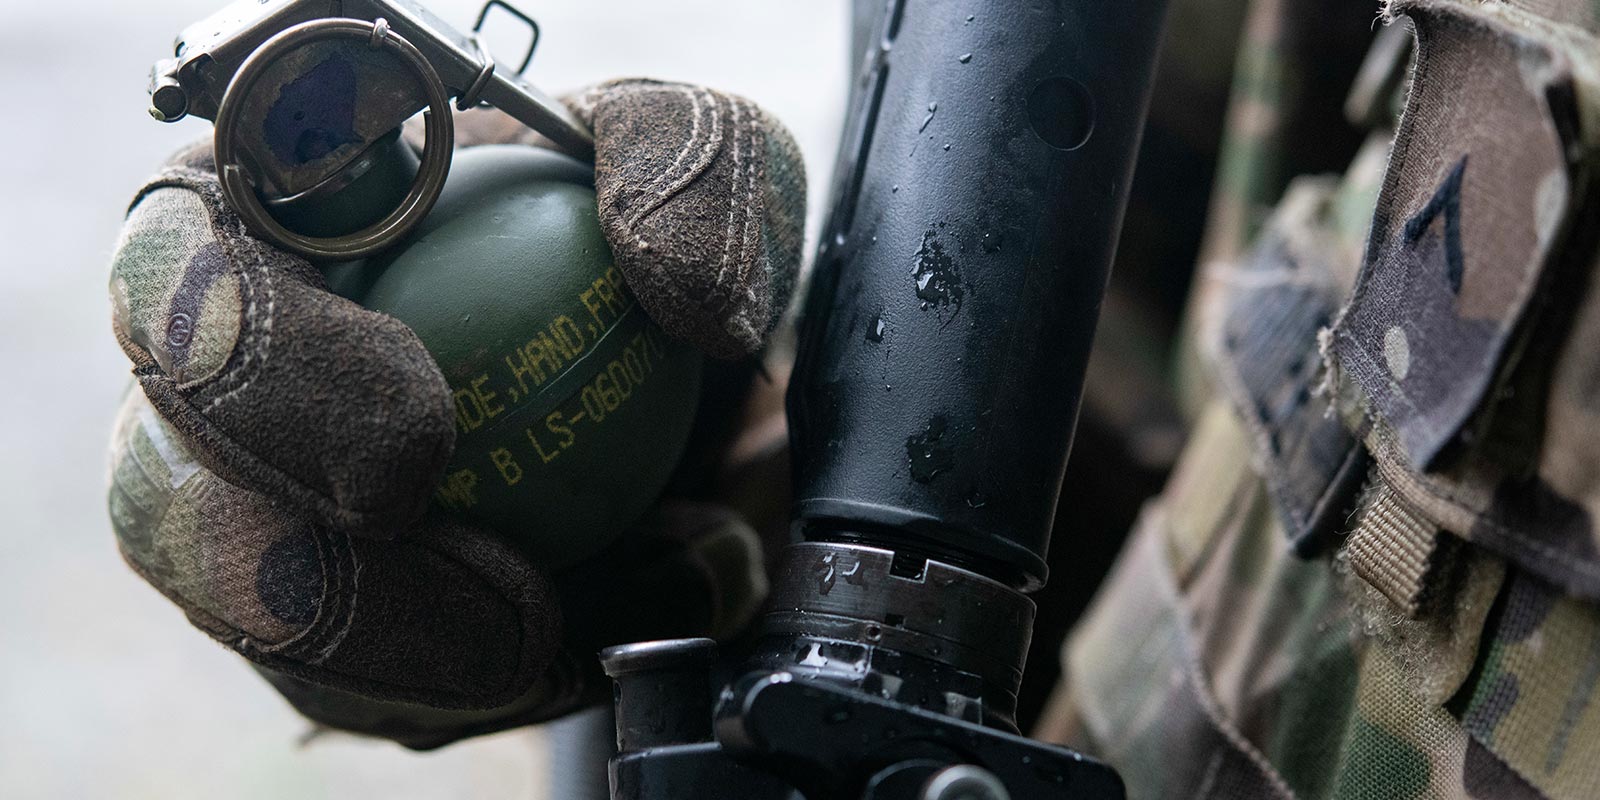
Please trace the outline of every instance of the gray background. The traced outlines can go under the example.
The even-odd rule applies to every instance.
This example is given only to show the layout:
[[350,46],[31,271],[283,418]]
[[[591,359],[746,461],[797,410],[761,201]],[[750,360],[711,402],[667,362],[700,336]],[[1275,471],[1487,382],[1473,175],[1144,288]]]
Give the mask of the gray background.
[[[0,0],[0,246],[0,507],[8,511],[0,530],[0,798],[537,797],[551,765],[536,730],[500,734],[421,756],[387,744],[331,735],[299,746],[307,726],[236,658],[187,625],[180,614],[121,565],[105,516],[103,494],[110,415],[127,382],[128,365],[111,338],[105,285],[108,259],[126,200],[169,150],[210,130],[203,120],[163,126],[146,117],[146,75],[151,62],[168,51],[175,32],[221,5],[214,0],[72,3]],[[844,0],[525,0],[517,4],[540,20],[546,34],[530,76],[553,93],[614,76],[642,75],[702,82],[744,94],[775,112],[797,134],[811,174],[813,231],[844,108],[847,12]],[[431,0],[428,5],[451,24],[469,27],[477,6],[467,0]]]

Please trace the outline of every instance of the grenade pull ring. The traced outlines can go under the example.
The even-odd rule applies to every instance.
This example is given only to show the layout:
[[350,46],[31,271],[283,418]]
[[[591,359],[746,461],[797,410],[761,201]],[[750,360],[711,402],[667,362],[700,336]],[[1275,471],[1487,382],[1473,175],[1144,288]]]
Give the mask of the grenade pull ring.
[[[447,91],[434,68],[416,47],[390,28],[384,17],[370,23],[353,19],[331,18],[305,22],[286,29],[269,39],[243,62],[226,89],[216,114],[214,140],[215,156],[224,197],[254,233],[278,246],[314,259],[351,260],[370,256],[406,234],[429,213],[442,190],[450,166],[454,135]],[[418,171],[404,200],[383,219],[358,231],[333,237],[316,237],[294,232],[273,218],[261,202],[249,173],[239,158],[237,126],[247,100],[267,68],[285,54],[312,42],[332,38],[354,38],[367,41],[369,47],[387,49],[410,69],[419,82],[427,102],[424,118],[425,142]]]
[[[470,34],[456,31],[413,0],[269,0],[237,0],[182,30],[169,57],[156,61],[150,76],[151,116],[169,123],[191,116],[214,121],[215,156],[225,198],[254,234],[286,250],[322,261],[354,260],[377,253],[410,232],[432,209],[448,174],[455,140],[450,98],[460,110],[490,105],[544,135],[555,147],[576,158],[593,161],[593,133],[568,109],[522,77],[540,37],[538,24],[503,0],[488,0]],[[501,70],[479,36],[491,11],[498,8],[527,28],[532,37],[517,71]],[[424,113],[425,142],[419,155],[400,135],[402,125],[419,111]]]

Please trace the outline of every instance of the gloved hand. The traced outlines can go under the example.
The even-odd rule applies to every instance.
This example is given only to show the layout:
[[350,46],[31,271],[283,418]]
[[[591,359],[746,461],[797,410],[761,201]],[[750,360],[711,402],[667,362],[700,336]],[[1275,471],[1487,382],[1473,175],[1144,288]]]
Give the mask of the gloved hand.
[[[181,151],[135,199],[113,258],[111,282],[116,334],[139,384],[124,404],[114,436],[110,508],[121,552],[133,569],[184,610],[195,625],[251,661],[303,714],[331,727],[382,735],[419,749],[556,716],[610,695],[593,657],[599,645],[649,638],[730,634],[750,618],[764,588],[760,543],[737,514],[714,505],[667,500],[597,559],[557,572],[534,562],[491,532],[427,509],[455,444],[451,392],[438,367],[406,325],[332,294],[315,266],[251,237],[221,197],[208,144]],[[760,349],[786,306],[800,258],[805,178],[797,148],[783,127],[748,101],[701,87],[629,79],[595,87],[568,102],[595,131],[599,215],[615,261],[642,306],[665,331],[720,359],[744,359]],[[700,415],[736,416],[754,368],[710,369]],[[536,137],[496,111],[471,111],[458,116],[458,143],[534,141]],[[685,457],[686,469],[717,463],[737,425],[710,421]]]

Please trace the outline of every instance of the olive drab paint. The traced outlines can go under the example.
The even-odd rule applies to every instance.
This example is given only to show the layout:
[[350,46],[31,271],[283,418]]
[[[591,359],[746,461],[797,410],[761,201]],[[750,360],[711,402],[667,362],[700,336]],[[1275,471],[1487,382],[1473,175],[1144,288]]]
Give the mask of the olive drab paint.
[[409,242],[377,259],[325,268],[334,291],[409,324],[434,357],[452,388],[457,447],[433,502],[437,508],[484,522],[544,563],[557,568],[588,558],[613,541],[657,499],[685,448],[700,391],[702,356],[688,345],[668,338],[647,316],[619,275],[599,224],[590,168],[564,156],[521,146],[483,146],[459,151],[440,201]]

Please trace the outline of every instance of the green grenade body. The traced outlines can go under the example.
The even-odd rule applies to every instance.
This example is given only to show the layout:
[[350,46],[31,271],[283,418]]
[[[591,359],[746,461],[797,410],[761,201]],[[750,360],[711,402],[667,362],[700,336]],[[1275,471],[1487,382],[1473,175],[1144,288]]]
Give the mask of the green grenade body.
[[667,337],[645,314],[621,279],[600,228],[590,168],[565,156],[524,146],[481,146],[457,152],[446,187],[433,211],[406,243],[366,263],[334,266],[325,271],[335,292],[408,323],[437,361],[453,392],[457,438],[455,451],[434,505],[485,523],[550,567],[559,568],[593,555],[613,541],[658,498],[685,449],[700,392],[702,356],[691,347]]

